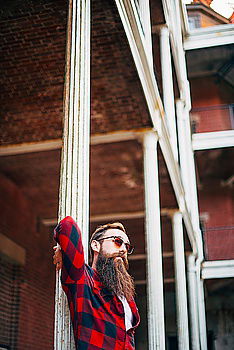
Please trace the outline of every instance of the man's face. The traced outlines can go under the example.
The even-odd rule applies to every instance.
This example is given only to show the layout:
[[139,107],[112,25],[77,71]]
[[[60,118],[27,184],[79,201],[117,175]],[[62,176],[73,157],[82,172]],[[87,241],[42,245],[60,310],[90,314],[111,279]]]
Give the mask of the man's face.
[[[108,229],[99,241],[100,247],[96,265],[96,269],[104,286],[119,296],[125,296],[127,300],[131,300],[135,293],[134,282],[132,278],[127,271],[128,267],[127,254],[127,249],[125,243],[129,244],[130,243],[127,235],[122,231],[118,229]],[[117,244],[112,236],[119,237],[121,238],[123,242],[121,245]]]
[[[114,257],[124,257],[127,261],[127,249],[125,243],[126,243],[130,244],[128,236],[121,230],[113,228],[114,229],[108,229],[105,233],[101,238],[102,238],[100,242],[101,244],[101,253],[103,256]],[[123,244],[119,247],[115,242],[113,236],[119,237],[123,240]]]

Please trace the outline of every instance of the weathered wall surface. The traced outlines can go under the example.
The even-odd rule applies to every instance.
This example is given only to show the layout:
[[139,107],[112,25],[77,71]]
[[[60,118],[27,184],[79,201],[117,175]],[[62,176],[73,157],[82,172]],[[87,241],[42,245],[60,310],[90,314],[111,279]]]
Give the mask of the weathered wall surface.
[[53,1],[25,1],[23,6],[16,1],[8,2],[2,8],[0,19],[2,38],[0,46],[1,86],[1,130],[0,139],[1,143],[6,144],[46,140],[61,137],[64,71],[65,59],[66,24],[67,10],[66,1]]
[[[25,250],[26,254],[25,265],[21,267],[21,271],[19,283],[19,294],[18,298],[19,308],[17,332],[17,349],[21,350],[26,349],[30,350],[33,349],[51,349],[53,345],[53,324],[54,302],[54,280],[55,275],[54,268],[52,264],[52,249],[53,244],[52,237],[47,230],[37,225],[37,218],[33,209],[32,203],[28,201],[17,186],[8,179],[1,175],[0,182],[0,203],[1,211],[0,215],[1,225],[1,233],[16,243]],[[8,295],[6,292],[5,300],[6,304],[8,300]]]

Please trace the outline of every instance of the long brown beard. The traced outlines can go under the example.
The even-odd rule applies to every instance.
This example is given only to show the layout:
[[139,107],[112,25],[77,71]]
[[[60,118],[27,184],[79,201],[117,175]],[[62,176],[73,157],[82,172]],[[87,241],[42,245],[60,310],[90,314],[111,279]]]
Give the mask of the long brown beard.
[[127,270],[128,266],[128,263],[125,257],[115,258],[120,255],[112,256],[104,256],[100,251],[97,262],[96,267],[98,274],[99,272],[100,279],[104,286],[113,292],[118,296],[123,296],[129,301],[134,297],[135,293],[134,283],[133,279],[130,275]]

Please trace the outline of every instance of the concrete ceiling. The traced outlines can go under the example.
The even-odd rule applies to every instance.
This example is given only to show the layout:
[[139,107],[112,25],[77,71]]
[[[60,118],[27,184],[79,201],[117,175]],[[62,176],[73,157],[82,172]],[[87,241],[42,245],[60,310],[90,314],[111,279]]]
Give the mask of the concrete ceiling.
[[[96,215],[120,212],[132,212],[144,210],[144,191],[143,162],[142,145],[137,141],[126,141],[117,143],[96,145],[91,147],[90,199],[90,207],[91,215]],[[15,183],[23,192],[27,198],[31,201],[37,212],[38,217],[43,218],[56,218],[58,209],[59,173],[60,175],[60,150],[50,151],[0,157],[0,169],[1,173]],[[159,154],[160,184],[161,208],[176,208],[177,206],[175,197],[166,166],[160,151]]]

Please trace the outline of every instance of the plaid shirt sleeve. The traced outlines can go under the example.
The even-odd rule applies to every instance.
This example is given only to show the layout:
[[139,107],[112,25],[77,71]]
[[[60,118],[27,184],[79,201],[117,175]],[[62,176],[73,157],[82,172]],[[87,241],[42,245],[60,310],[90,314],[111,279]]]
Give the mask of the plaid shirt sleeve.
[[54,238],[61,248],[63,257],[63,263],[61,279],[62,279],[62,283],[74,283],[81,279],[84,273],[84,258],[83,247],[81,237],[81,233],[79,228],[71,216],[67,216],[57,225],[54,231]]

